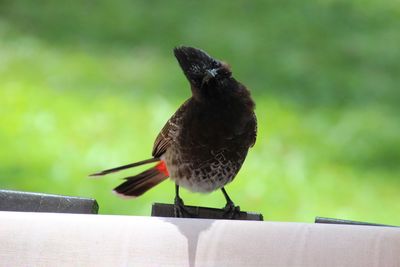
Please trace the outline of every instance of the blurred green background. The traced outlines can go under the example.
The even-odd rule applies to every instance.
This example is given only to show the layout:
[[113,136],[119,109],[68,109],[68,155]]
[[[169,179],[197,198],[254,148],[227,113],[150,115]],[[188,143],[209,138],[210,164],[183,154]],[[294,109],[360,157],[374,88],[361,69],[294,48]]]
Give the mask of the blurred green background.
[[[189,86],[172,54],[173,47],[182,44],[198,47],[231,64],[235,77],[250,88],[256,101],[259,126],[258,140],[236,179],[227,189],[233,199],[244,210],[263,212],[266,220],[312,222],[316,215],[400,225],[400,33],[400,2],[391,0],[221,1],[104,1],[60,1],[0,0],[0,188],[89,197],[97,198],[102,214],[149,215],[152,202],[172,202],[174,194],[173,182],[167,181],[135,200],[122,200],[111,194],[111,189],[121,182],[120,178],[139,172],[133,169],[96,180],[86,178],[92,172],[148,158],[151,153],[153,141],[164,123],[190,94]],[[204,195],[182,192],[186,204],[221,207],[225,204],[221,192]]]

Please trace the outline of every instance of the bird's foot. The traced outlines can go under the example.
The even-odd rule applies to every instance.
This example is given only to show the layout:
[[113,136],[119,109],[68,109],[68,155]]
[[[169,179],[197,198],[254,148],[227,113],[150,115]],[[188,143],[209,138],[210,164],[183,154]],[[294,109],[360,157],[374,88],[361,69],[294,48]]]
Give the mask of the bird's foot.
[[223,218],[228,219],[235,219],[239,217],[240,215],[240,206],[234,206],[236,205],[232,202],[227,202],[226,206],[223,208],[224,212],[223,214]]
[[184,204],[183,200],[179,197],[175,197],[174,204],[174,215],[175,217],[184,218],[189,218],[193,217],[193,215],[187,208]]

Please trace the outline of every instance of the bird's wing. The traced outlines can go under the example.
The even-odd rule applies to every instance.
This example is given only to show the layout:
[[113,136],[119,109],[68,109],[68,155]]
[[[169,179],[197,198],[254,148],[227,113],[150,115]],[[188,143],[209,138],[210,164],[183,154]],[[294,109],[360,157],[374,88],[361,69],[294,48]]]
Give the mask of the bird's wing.
[[179,131],[181,127],[181,123],[182,117],[186,110],[190,99],[184,102],[171,118],[167,122],[164,126],[161,131],[158,135],[154,143],[152,156],[158,158],[165,153],[165,152],[171,144],[171,143],[178,135]]
[[257,119],[255,114],[253,110],[252,113],[244,117],[243,119],[238,126],[237,130],[232,131],[230,135],[225,135],[226,139],[228,139],[233,140],[231,139],[237,140],[234,142],[238,142],[242,145],[248,148],[253,147],[256,141],[257,137]]
[[257,137],[257,130],[258,128],[257,123],[257,119],[255,114],[253,111],[253,119],[250,126],[250,130],[252,134],[251,144],[250,147],[253,147],[256,141]]

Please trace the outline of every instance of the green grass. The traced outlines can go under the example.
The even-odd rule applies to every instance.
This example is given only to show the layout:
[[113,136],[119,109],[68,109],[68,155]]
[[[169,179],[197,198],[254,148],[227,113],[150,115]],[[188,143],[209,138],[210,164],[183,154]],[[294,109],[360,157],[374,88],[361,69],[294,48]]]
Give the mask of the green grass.
[[[151,202],[171,202],[174,194],[172,182],[165,182],[140,198],[128,202],[111,195],[111,189],[120,182],[120,178],[138,171],[128,171],[97,180],[87,179],[86,175],[95,171],[149,157],[154,139],[165,122],[189,95],[189,87],[170,51],[175,45],[184,44],[202,47],[215,56],[226,60],[232,65],[235,76],[251,88],[256,101],[259,124],[258,140],[237,178],[227,189],[235,201],[245,210],[261,211],[267,220],[311,221],[317,215],[394,224],[400,224],[400,124],[399,111],[400,91],[398,35],[400,6],[396,1],[286,1],[281,3],[264,1],[204,2],[156,1],[152,2],[100,1],[95,5],[80,1],[63,3],[48,1],[0,1],[0,188],[92,197],[98,199],[101,213],[148,215]],[[192,194],[183,190],[183,197],[188,204],[218,207],[225,205],[220,192],[208,195]]]

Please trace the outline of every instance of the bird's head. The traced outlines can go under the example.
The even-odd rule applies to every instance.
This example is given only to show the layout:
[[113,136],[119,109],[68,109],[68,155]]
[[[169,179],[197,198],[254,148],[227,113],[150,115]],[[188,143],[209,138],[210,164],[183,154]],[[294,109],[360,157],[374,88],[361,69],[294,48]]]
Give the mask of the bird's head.
[[225,87],[228,81],[232,76],[232,74],[229,66],[225,63],[215,59],[210,56],[205,52],[199,49],[191,47],[180,46],[174,49],[174,53],[185,75],[191,84],[193,93],[196,94],[198,90],[202,94],[206,92],[215,91],[219,88]]

